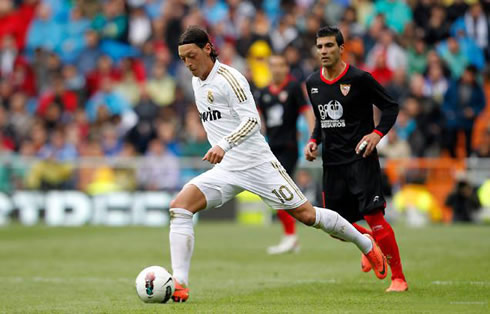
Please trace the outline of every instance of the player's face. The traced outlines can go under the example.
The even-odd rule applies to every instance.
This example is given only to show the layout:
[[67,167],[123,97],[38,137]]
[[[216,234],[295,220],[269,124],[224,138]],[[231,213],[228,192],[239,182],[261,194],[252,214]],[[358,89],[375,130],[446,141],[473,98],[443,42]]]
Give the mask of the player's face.
[[202,77],[203,75],[208,69],[207,68],[209,63],[209,59],[210,47],[208,43],[204,48],[201,48],[195,44],[191,44],[179,45],[178,50],[179,56],[184,63],[186,67],[190,70],[193,75],[197,77]]
[[289,72],[289,67],[285,58],[281,56],[271,56],[269,59],[269,65],[272,77],[272,80],[276,83],[281,83],[287,76]]
[[328,68],[333,67],[340,61],[344,46],[343,45],[339,46],[336,41],[335,36],[328,36],[326,37],[320,37],[316,39],[316,45],[317,51],[319,55],[322,66]]

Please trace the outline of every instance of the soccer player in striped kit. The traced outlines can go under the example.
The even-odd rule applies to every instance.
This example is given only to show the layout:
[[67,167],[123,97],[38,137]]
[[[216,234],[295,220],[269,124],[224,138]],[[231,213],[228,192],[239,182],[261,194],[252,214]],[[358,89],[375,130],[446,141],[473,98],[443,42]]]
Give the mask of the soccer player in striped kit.
[[337,238],[354,243],[370,262],[378,278],[382,279],[386,277],[387,268],[386,259],[375,243],[371,236],[362,234],[337,213],[327,209],[313,206],[304,196],[272,153],[264,138],[260,133],[260,119],[247,80],[236,70],[219,62],[215,51],[207,33],[199,27],[191,26],[180,37],[178,50],[180,58],[193,75],[192,83],[197,107],[201,115],[201,120],[212,147],[202,159],[216,166],[188,182],[170,204],[170,231],[169,235],[171,259],[176,288],[172,297],[175,302],[185,302],[189,296],[189,272],[194,243],[193,215],[201,210],[220,206],[242,191],[247,190],[258,195],[273,209],[286,209],[292,216],[306,225],[319,229]]

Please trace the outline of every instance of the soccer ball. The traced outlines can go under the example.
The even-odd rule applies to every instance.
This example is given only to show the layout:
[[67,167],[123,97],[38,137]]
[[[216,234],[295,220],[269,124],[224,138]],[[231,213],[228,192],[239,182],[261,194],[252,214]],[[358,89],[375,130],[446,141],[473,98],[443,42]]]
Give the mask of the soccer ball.
[[151,266],[142,270],[136,278],[136,288],[139,298],[146,303],[166,303],[170,299],[174,292],[175,286],[173,278],[165,268],[158,266]]

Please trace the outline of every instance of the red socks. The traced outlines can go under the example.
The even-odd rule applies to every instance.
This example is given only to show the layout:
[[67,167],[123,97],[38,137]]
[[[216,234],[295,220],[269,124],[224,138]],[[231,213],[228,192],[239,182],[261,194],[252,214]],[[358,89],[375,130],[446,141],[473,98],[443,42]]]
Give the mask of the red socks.
[[[372,231],[372,235],[384,254],[386,256],[392,272],[392,280],[397,278],[405,280],[402,268],[398,247],[393,230],[388,222],[384,218],[383,214],[380,210],[372,214],[364,216]],[[359,230],[361,228],[365,230],[366,229],[356,224],[353,225],[362,233],[370,233]]]
[[285,211],[283,210],[277,210],[277,215],[283,226],[285,235],[294,235],[295,233],[295,219]]
[[367,229],[362,226],[357,224],[358,223],[352,223],[353,226],[362,234],[368,234],[372,236],[373,236],[373,232],[372,231]]

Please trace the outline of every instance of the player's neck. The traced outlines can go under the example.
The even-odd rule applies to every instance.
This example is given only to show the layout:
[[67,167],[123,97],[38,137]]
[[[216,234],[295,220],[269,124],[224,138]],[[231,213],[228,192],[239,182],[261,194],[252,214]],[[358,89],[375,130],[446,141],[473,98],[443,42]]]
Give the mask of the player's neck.
[[322,67],[322,74],[325,79],[330,80],[328,81],[334,80],[344,71],[347,65],[345,62],[341,61],[332,66],[333,67]]
[[207,65],[206,71],[200,76],[198,77],[202,80],[200,81],[205,81],[209,75],[213,68],[216,62],[210,59]]
[[288,76],[286,74],[286,76],[276,81],[273,80],[271,85],[273,89],[281,89],[287,84],[288,80]]

